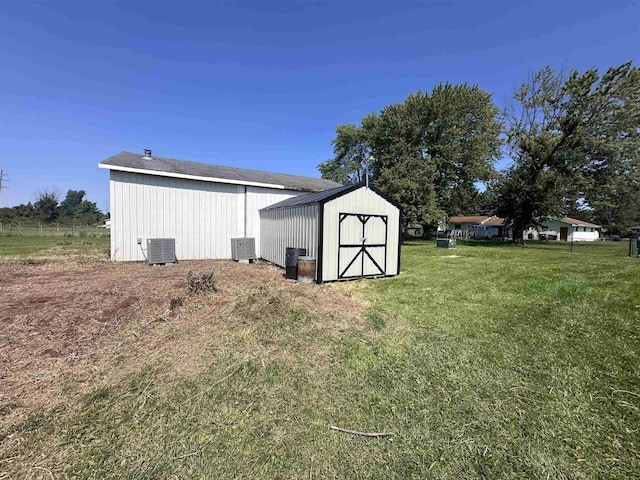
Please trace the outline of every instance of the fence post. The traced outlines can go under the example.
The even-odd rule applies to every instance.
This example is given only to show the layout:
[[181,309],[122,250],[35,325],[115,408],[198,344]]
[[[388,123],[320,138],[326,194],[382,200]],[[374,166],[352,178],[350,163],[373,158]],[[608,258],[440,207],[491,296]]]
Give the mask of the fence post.
[[42,223],[40,223],[39,226],[40,237],[44,236],[43,235],[43,232]]
[[633,256],[632,255],[632,242],[633,238],[631,236],[629,239],[629,257]]

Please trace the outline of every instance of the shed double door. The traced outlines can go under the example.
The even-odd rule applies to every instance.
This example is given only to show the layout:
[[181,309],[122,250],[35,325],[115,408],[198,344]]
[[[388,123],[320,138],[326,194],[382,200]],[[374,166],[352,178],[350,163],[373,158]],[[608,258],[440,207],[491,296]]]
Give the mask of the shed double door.
[[338,279],[362,278],[361,277],[386,275],[387,242],[388,238],[388,217],[384,215],[339,213],[338,242]]

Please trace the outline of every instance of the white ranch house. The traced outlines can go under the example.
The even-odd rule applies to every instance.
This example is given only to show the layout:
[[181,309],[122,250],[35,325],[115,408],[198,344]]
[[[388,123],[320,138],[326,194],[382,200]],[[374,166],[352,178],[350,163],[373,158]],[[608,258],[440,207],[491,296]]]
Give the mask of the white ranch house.
[[599,230],[601,226],[588,222],[568,217],[564,217],[560,219],[550,218],[544,220],[542,227],[539,231],[534,229],[529,229],[524,232],[523,238],[526,240],[553,240],[573,242],[582,241],[596,241],[600,239]]
[[[547,240],[576,242],[577,241],[595,241],[600,238],[599,231],[601,226],[588,222],[568,217],[561,218],[548,218],[543,221],[540,229],[528,229],[523,232],[523,239],[528,240]],[[469,215],[465,216],[453,216],[449,218],[448,229],[452,236],[457,237],[476,239],[505,238],[511,238],[511,229],[503,218],[485,215]]]

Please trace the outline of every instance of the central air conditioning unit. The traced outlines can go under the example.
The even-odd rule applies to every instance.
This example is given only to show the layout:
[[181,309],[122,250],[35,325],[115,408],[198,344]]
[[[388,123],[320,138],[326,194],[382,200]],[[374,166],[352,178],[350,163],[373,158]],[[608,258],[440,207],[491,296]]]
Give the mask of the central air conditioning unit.
[[255,245],[255,238],[232,238],[231,241],[232,259],[236,261],[243,260],[256,260]]
[[147,263],[151,265],[156,264],[177,263],[177,259],[175,253],[175,238],[151,238],[147,240]]

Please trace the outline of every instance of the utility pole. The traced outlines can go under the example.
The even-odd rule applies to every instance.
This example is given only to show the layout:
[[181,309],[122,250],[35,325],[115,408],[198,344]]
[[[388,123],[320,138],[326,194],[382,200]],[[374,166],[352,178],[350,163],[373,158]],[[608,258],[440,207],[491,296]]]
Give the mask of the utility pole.
[[2,189],[5,188],[5,189],[8,187],[4,186],[3,185],[3,180],[5,180],[7,176],[1,168],[0,171],[0,197],[1,199]]

